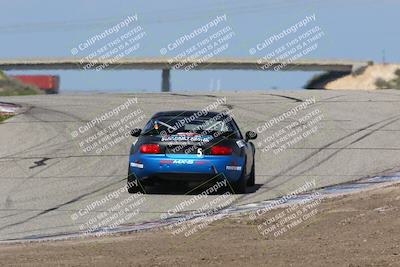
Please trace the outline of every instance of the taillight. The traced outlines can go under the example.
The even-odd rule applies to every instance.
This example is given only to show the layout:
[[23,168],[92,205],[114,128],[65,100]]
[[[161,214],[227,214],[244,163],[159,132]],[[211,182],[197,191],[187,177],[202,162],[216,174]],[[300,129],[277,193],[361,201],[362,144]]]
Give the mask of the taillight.
[[148,154],[158,154],[160,151],[159,145],[155,144],[143,144],[145,145],[141,145],[140,150],[141,153]]
[[230,155],[232,153],[232,149],[230,147],[222,146],[213,146],[210,151],[211,155]]

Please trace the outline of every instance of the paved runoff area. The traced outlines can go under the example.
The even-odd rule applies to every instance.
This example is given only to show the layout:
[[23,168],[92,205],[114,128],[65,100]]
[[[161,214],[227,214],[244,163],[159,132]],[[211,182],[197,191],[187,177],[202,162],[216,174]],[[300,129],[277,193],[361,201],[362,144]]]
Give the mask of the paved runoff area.
[[130,128],[142,127],[155,112],[167,110],[219,110],[229,109],[243,133],[251,129],[259,135],[254,142],[256,149],[256,185],[250,188],[248,194],[230,194],[228,203],[224,198],[225,208],[241,206],[289,194],[377,175],[398,170],[400,154],[400,92],[395,90],[359,91],[304,90],[300,91],[280,91],[200,93],[94,94],[72,94],[7,97],[1,97],[0,101],[19,104],[24,108],[21,113],[0,124],[0,241],[48,236],[66,233],[96,231],[100,220],[114,229],[123,226],[155,221],[202,209],[206,203],[219,206],[221,199],[221,193],[212,193],[205,197],[196,197],[208,188],[194,189],[176,185],[148,187],[145,195],[130,195],[125,190],[130,145],[137,139],[129,135]]

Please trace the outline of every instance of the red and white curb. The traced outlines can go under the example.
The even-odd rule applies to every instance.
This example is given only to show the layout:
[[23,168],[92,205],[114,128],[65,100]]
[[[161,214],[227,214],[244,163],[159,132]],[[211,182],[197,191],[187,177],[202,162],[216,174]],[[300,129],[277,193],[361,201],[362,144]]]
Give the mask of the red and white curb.
[[10,103],[0,102],[0,114],[3,115],[15,115],[21,107],[21,106],[14,104]]

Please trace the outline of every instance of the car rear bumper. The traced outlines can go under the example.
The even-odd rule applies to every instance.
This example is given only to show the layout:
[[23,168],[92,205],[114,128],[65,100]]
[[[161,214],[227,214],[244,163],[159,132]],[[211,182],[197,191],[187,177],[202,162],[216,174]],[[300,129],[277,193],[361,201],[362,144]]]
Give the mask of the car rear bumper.
[[153,179],[187,181],[206,181],[218,176],[218,179],[223,179],[225,178],[233,182],[237,181],[241,177],[244,161],[241,157],[233,156],[206,156],[198,157],[195,155],[177,154],[165,156],[164,154],[160,155],[156,154],[148,155],[137,153],[137,155],[130,155],[129,168],[131,174],[140,180]]

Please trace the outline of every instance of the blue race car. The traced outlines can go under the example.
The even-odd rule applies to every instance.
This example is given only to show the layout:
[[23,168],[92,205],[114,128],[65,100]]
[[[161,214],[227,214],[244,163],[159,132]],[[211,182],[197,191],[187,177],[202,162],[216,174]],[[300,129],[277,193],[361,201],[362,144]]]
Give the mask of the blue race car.
[[241,133],[229,110],[221,112],[207,112],[201,111],[174,111],[158,112],[151,118],[143,129],[132,129],[131,135],[138,138],[136,143],[131,146],[129,159],[128,182],[128,189],[129,193],[144,192],[144,186],[159,183],[175,181],[204,183],[226,179],[235,193],[246,193],[247,187],[255,185],[255,145],[248,141],[256,138],[257,134],[251,131],[247,131],[244,138]]

